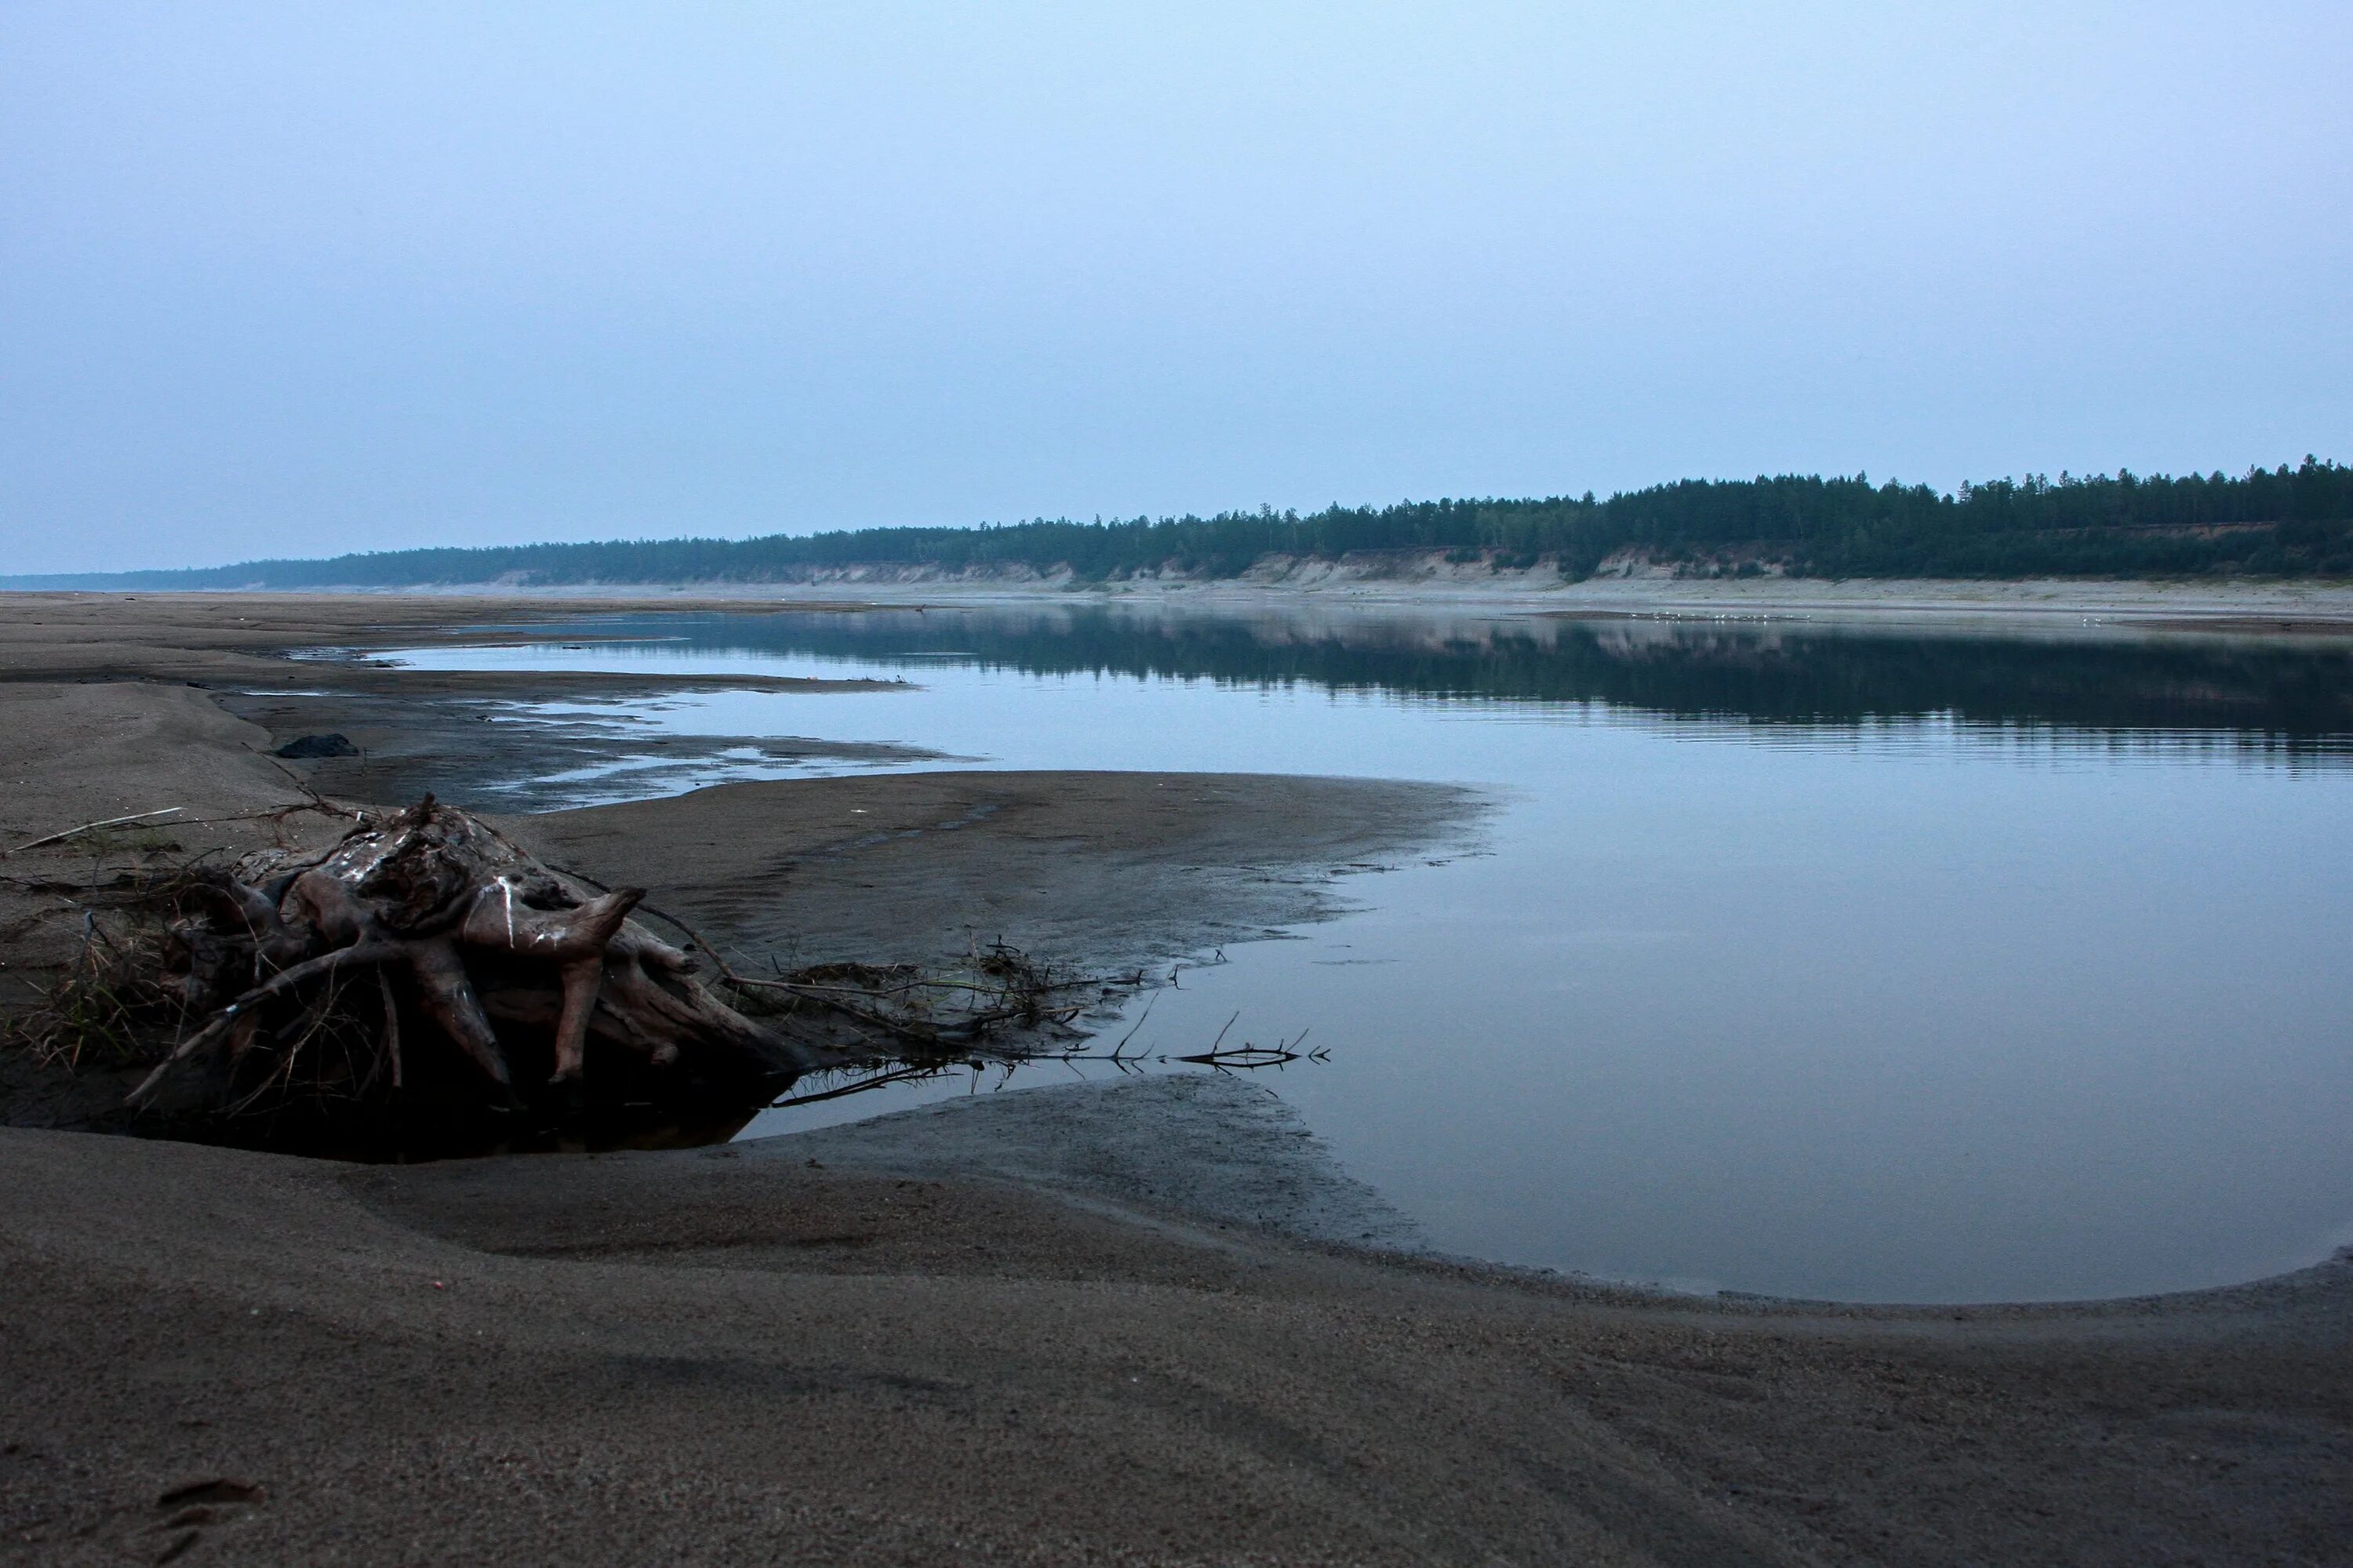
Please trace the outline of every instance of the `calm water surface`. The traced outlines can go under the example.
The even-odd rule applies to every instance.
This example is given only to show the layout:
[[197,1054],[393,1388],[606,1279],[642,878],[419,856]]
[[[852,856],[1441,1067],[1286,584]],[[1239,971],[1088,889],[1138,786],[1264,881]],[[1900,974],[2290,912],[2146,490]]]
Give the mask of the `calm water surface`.
[[[1358,911],[1287,940],[1249,944],[1158,997],[1135,1043],[1156,1051],[1200,1050],[1236,1012],[1235,1039],[1312,1034],[1333,1060],[1265,1077],[1335,1150],[1451,1252],[1685,1287],[1889,1301],[2096,1297],[2235,1282],[2317,1261],[2353,1233],[2353,644],[2120,633],[2091,626],[2016,634],[1838,630],[1793,622],[1610,622],[1331,612],[1239,616],[1103,607],[626,619],[579,628],[610,641],[411,652],[417,665],[904,676],[920,691],[814,696],[735,693],[635,705],[632,721],[684,732],[911,743],[997,767],[1280,771],[1469,782],[1498,802],[1470,852],[1346,882]],[[873,1114],[971,1086],[955,1081],[770,1115],[755,1131]],[[529,785],[580,800],[632,793],[626,771]]]

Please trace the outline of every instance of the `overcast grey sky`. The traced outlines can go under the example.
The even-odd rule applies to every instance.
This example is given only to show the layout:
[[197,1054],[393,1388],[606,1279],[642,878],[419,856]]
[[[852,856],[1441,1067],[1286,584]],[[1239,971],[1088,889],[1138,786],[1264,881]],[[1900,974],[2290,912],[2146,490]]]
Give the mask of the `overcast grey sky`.
[[1862,470],[1940,484],[2022,471],[2237,469],[2353,445],[2353,5],[2298,4],[1185,5],[292,5],[10,0],[0,32],[0,573],[178,565],[426,544],[776,530],[1616,489],[1687,475]]

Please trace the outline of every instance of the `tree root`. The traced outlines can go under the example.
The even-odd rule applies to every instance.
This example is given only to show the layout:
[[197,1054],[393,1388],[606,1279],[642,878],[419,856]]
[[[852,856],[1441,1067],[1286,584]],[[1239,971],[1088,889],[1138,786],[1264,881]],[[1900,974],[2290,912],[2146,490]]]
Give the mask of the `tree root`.
[[[1142,974],[1092,978],[1049,969],[1000,942],[942,968],[840,962],[751,974],[642,895],[539,862],[480,819],[427,799],[410,810],[361,819],[332,848],[292,860],[284,849],[256,852],[233,871],[203,859],[70,890],[84,922],[82,956],[39,1008],[6,1031],[41,1068],[72,1075],[85,1063],[140,1082],[124,1101],[106,1100],[109,1125],[282,1150],[398,1159],[516,1148],[687,1143],[723,1139],[811,1072],[824,1075],[795,1097],[828,1097],[990,1057],[1003,1063],[1071,1053],[1084,1034],[1078,1016],[1154,982]],[[640,921],[674,926],[691,957]]]
[[842,1055],[753,1022],[694,978],[692,960],[629,918],[642,890],[590,892],[538,862],[480,819],[427,798],[412,810],[357,826],[323,856],[254,881],[216,869],[191,872],[177,891],[183,911],[165,939],[164,982],[187,1013],[203,1021],[129,1096],[138,1107],[206,1101],[224,1109],[250,1103],[251,1061],[259,1053],[290,1090],[304,1045],[332,1036],[336,1049],[318,1052],[308,1091],[362,1098],[409,1088],[421,1077],[496,1106],[578,1086],[600,1059],[643,1093],[648,1073],[770,1097],[807,1071],[840,1064]]

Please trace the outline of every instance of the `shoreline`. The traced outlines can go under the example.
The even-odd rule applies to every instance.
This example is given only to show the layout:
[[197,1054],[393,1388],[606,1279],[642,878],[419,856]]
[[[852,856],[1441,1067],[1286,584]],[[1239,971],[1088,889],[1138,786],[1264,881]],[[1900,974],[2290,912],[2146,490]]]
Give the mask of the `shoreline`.
[[[1461,787],[1243,775],[1131,775],[965,769],[939,753],[789,738],[772,744],[780,757],[846,757],[934,765],[923,771],[723,782],[673,793],[515,815],[512,803],[475,801],[538,853],[596,867],[601,881],[649,883],[725,946],[747,951],[799,946],[788,927],[746,912],[754,887],[782,886],[811,853],[867,883],[871,908],[822,910],[817,923],[850,946],[823,956],[936,962],[948,948],[904,939],[932,904],[979,897],[981,885],[1006,879],[1019,851],[972,828],[1003,811],[1077,813],[1063,831],[1101,839],[1167,838],[1158,860],[1123,853],[1072,878],[1060,854],[1033,859],[1018,873],[1041,888],[1013,929],[1053,959],[1118,971],[1185,958],[1344,913],[1328,875],[1265,894],[1268,847],[1303,868],[1463,846],[1487,804]],[[584,703],[734,689],[803,694],[894,689],[910,682],[626,672],[413,670],[370,658],[320,659],[322,651],[502,645],[610,610],[615,600],[405,591],[350,595],[206,591],[186,594],[0,594],[0,703],[50,687],[51,669],[23,656],[27,643],[58,660],[70,682],[98,690],[152,690],[160,677],[174,704],[214,707],[228,727],[263,726],[271,740],[337,724],[366,735],[366,705],[396,699],[396,722],[423,742],[358,758],[309,758],[290,768],[218,722],[174,742],[207,749],[196,770],[239,775],[242,794],[276,792],[273,810],[301,808],[283,784],[355,800],[374,783],[395,803],[427,787],[467,804],[460,770],[479,775],[496,758],[534,767],[553,754],[533,736],[501,733],[485,752],[470,725],[485,701]],[[1665,1286],[1423,1252],[1401,1255],[1535,1282],[1564,1278],[1672,1303],[1736,1301],[1767,1309],[2018,1312],[2191,1301],[2294,1281],[2353,1257],[2346,1245],[2302,1268],[2155,1296],[1927,1303],[1822,1300],[1739,1291],[1694,1294]],[[126,603],[164,611],[137,641],[100,644],[102,662],[25,636],[57,613],[50,600],[76,600],[69,623],[118,617]],[[671,613],[905,609],[885,598],[770,600],[693,594],[643,606]],[[1247,887],[1211,870],[1172,900],[1169,867],[1222,857],[1253,864]],[[1237,589],[1236,602],[1333,601],[1343,596],[1313,588]],[[1544,610],[1544,619],[1679,619],[1684,609]],[[857,829],[867,858],[844,863],[824,823],[880,814]],[[1157,791],[1177,778],[1209,791],[1182,823]],[[917,843],[979,849],[949,863],[872,850]],[[637,757],[648,741],[590,736],[580,753]],[[1069,604],[1070,593],[1035,589],[971,597]],[[1740,598],[1772,595],[1772,583],[1714,584]],[[1917,607],[1891,599],[1875,618],[1892,623]],[[1147,912],[1173,902],[1193,912],[1173,923]],[[207,825],[194,814],[162,823],[177,834]],[[1349,823],[1303,842],[1303,823]],[[0,815],[0,849],[26,835]],[[8,1005],[7,970],[23,968],[0,959],[0,1008]],[[710,736],[711,749],[742,746],[754,737]],[[188,670],[256,683],[184,680]],[[1055,906],[1085,908],[1077,923],[1049,915]],[[1776,615],[1799,613],[1803,604],[1774,599]],[[94,767],[120,786],[125,768]],[[1163,815],[1145,830],[1138,810]],[[1183,587],[1170,599],[1200,603]],[[777,812],[786,798],[808,809]]]
[[[2353,1463],[2353,1258],[2209,1290],[2109,1300],[1911,1306],[1691,1296],[1363,1245],[1410,1239],[1291,1116],[1215,1076],[1008,1091],[992,1100],[702,1150],[361,1167],[123,1138],[1,1128],[0,1372],[21,1395],[0,1414],[0,1562],[96,1563],[166,1548],[239,1561],[631,1560],[1025,1561],[2133,1562],[2169,1555],[2323,1562],[2353,1531],[2353,1501],[2328,1481]],[[1324,885],[1273,889],[1226,873],[1281,852],[1303,868],[1461,832],[1472,801],[1429,788],[1198,774],[1181,802],[1151,799],[1155,776],[933,772],[752,785],[513,821],[573,860],[674,886],[661,896],[749,946],[778,941],[776,880],[805,863],[870,888],[821,915],[849,951],[939,939],[968,903],[1063,953],[1163,950],[1187,930],[1247,933],[1315,916]],[[277,599],[33,606],[0,598],[0,715],[16,743],[0,843],[162,803],[187,807],[175,853],[338,831],[269,750],[280,727],[237,716],[216,686],[252,685],[304,726],[404,688],[423,705],[480,696],[378,669],[286,662],[271,649],[454,641],[578,613],[583,602]],[[182,1526],[155,1499],[211,1477],[261,1489]],[[21,889],[0,912],[0,1002],[36,939]],[[40,849],[0,863],[12,878],[94,875],[112,862]]]
[[[207,589],[120,594],[91,590],[0,590],[0,599],[94,605],[150,601],[288,607],[314,602],[405,606],[395,627],[416,628],[433,621],[425,606],[504,606],[530,624],[615,609],[832,611],[989,603],[1187,605],[1241,608],[1361,606],[1370,608],[1708,619],[1725,614],[1938,620],[1988,618],[2047,621],[2073,617],[2130,625],[2254,632],[2280,628],[2353,634],[2353,579],[1948,579],[1679,577],[1663,571],[1567,582],[1536,574],[1481,570],[1386,576],[1369,575],[1309,582],[1176,578],[1089,584],[1065,578],[987,578],[888,574],[803,583],[579,584],[534,588],[485,584],[346,590]],[[468,629],[446,639],[450,644],[494,640],[494,629]],[[362,639],[359,646],[396,646],[399,638],[388,634]]]
[[[271,810],[301,809],[295,789],[395,803],[427,788],[482,808],[539,853],[594,868],[600,881],[645,883],[731,949],[810,954],[793,927],[758,911],[762,890],[797,883],[799,863],[813,856],[862,884],[868,897],[815,910],[818,957],[933,963],[950,951],[939,939],[906,939],[941,907],[997,900],[992,884],[1027,882],[1038,890],[1002,927],[1054,960],[1122,972],[1332,917],[1345,909],[1324,874],[1268,893],[1267,854],[1303,869],[1461,845],[1487,807],[1473,791],[1445,786],[1231,775],[1126,775],[957,768],[957,759],[917,748],[847,747],[820,740],[766,742],[779,758],[833,757],[933,765],[923,771],[731,782],[517,816],[512,802],[468,800],[466,779],[501,768],[545,766],[565,742],[501,726],[486,751],[473,725],[482,703],[585,703],[736,688],[803,694],[892,689],[907,682],[616,672],[414,670],[371,658],[323,659],[321,651],[502,645],[610,609],[613,601],[413,594],[210,594],[0,595],[0,717],[13,697],[55,690],[38,653],[73,653],[32,636],[69,599],[74,627],[142,605],[131,626],[142,635],[66,665],[84,693],[143,693],[219,715],[173,744],[201,748],[194,771],[241,775],[239,805],[272,794]],[[2022,1311],[2190,1300],[2293,1280],[2353,1255],[2345,1246],[2301,1269],[2155,1296],[1915,1304],[1804,1299],[1746,1292],[1692,1293],[1638,1280],[1574,1275],[1586,1283],[1677,1302],[1736,1300],[1772,1309]],[[368,739],[397,730],[406,745],[287,766],[250,736],[258,724],[272,741],[338,724]],[[697,597],[647,606],[675,613],[901,609],[880,598],[813,601]],[[1026,856],[1020,843],[1033,817],[1076,842],[1160,839],[1159,855]],[[647,740],[593,735],[573,741],[577,756],[638,756]],[[1464,1256],[1442,1261],[1513,1278],[1562,1278],[1556,1271]],[[1543,618],[1648,619],[1669,610],[1546,609]],[[1261,588],[1236,597],[1281,602],[1337,598],[1316,589]],[[139,770],[112,758],[91,768],[120,788]],[[25,967],[0,958],[0,1008]],[[857,818],[856,860],[846,859],[835,827]],[[20,841],[30,824],[0,816],[0,847]],[[1069,594],[1038,589],[1008,596],[1022,602],[1070,603]],[[195,812],[162,824],[182,837],[207,824]],[[753,736],[694,737],[712,750],[743,746]],[[1719,585],[1746,597],[1772,591],[1753,581]],[[1188,784],[1181,803],[1157,792],[1177,778]],[[1247,879],[1219,874],[1219,862],[1250,865]],[[1172,903],[1189,913],[1175,922],[1154,916]],[[392,702],[390,725],[366,711]],[[0,892],[0,930],[15,923]],[[223,845],[246,843],[234,821]]]
[[[975,1100],[957,1098],[825,1128],[737,1139],[726,1146],[755,1158],[823,1157],[825,1165],[923,1180],[947,1179],[956,1171],[1179,1222],[1248,1224],[1286,1239],[1458,1277],[1586,1299],[1639,1302],[1662,1308],[1876,1322],[2027,1323],[2211,1313],[2318,1293],[2353,1305],[2353,1245],[2337,1246],[2312,1263],[2238,1282],[2124,1296],[1928,1301],[1816,1298],[1736,1289],[1686,1290],[1658,1283],[1437,1251],[1422,1241],[1417,1225],[1333,1160],[1307,1124],[1262,1085],[1229,1076],[1187,1074],[1003,1088]],[[1176,1169],[1169,1143],[1211,1170]],[[1187,1101],[1208,1107],[1194,1119],[1183,1114]],[[1038,1136],[1040,1124],[1052,1127],[1052,1142]],[[1233,1145],[1250,1146],[1239,1161]]]

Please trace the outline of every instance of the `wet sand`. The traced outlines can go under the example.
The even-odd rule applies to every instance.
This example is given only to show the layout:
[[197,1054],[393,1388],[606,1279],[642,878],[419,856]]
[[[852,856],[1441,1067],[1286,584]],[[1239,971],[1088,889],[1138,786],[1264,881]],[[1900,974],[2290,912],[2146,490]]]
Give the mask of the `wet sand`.
[[519,839],[553,863],[590,867],[600,883],[660,887],[658,902],[715,942],[754,960],[936,962],[1000,940],[1059,966],[1121,973],[1331,915],[1345,904],[1345,874],[1412,853],[1443,850],[1474,832],[1480,799],[1470,791],[1419,784],[1240,775],[961,771],[720,785],[684,796],[512,820]]
[[[0,1139],[0,1563],[224,1562],[2335,1563],[2353,1528],[2353,1263],[2197,1296],[2076,1307],[1904,1309],[1667,1298],[1339,1244],[1411,1247],[1410,1227],[1330,1164],[1311,1133],[1247,1086],[1211,1078],[1037,1090],[725,1150],[369,1168],[17,1127]],[[734,786],[661,801],[522,819],[522,832],[599,879],[646,881],[745,947],[960,946],[976,918],[1075,956],[1141,953],[1311,916],[1338,895],[1335,867],[1412,853],[1476,828],[1454,792],[1323,780],[946,773]],[[554,609],[443,600],[206,600],[111,608],[0,599],[0,849],[92,819],[180,804],[164,828],[0,861],[0,1006],[72,938],[76,894],[141,858],[338,832],[268,749],[286,737],[183,682],[330,693],[342,676],[271,657],[284,646],[413,644]]]

